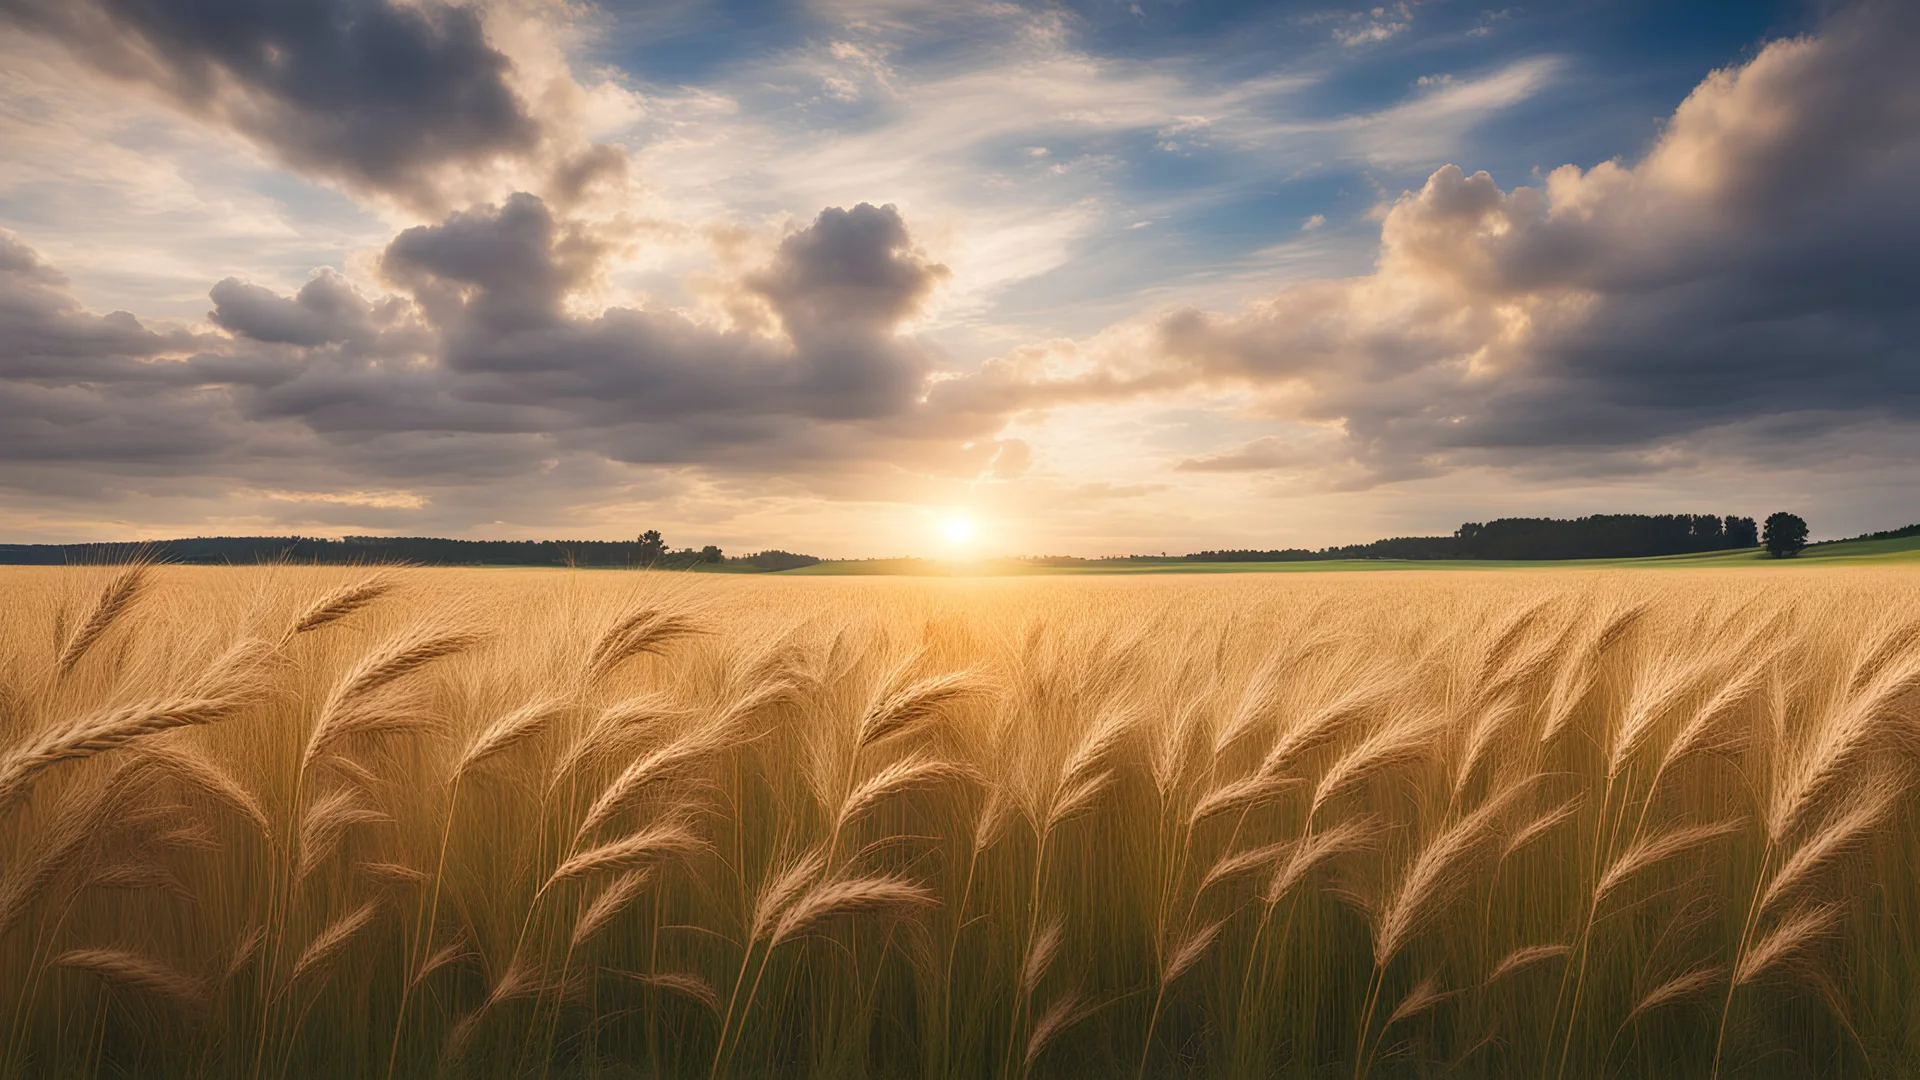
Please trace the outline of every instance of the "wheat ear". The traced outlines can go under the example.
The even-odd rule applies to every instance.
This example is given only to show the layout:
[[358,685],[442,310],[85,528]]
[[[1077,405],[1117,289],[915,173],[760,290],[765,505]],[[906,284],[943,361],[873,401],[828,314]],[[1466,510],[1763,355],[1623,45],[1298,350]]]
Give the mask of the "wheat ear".
[[379,908],[379,900],[370,900],[334,921],[312,940],[296,961],[289,976],[289,982],[297,981],[305,975],[318,970],[330,963],[371,923]]
[[379,573],[364,579],[338,587],[314,601],[292,623],[286,633],[287,639],[316,630],[349,617],[392,591],[397,582],[387,573]]
[[576,921],[570,940],[569,949],[576,949],[589,941],[607,927],[615,917],[636,899],[649,881],[652,873],[650,867],[626,872],[608,885],[581,914]]
[[876,876],[822,882],[800,896],[786,909],[772,931],[771,944],[775,945],[815,930],[829,920],[852,916],[869,916],[905,918],[937,904],[937,898],[925,888],[905,878],[894,876]]
[[659,655],[672,642],[706,632],[696,620],[682,613],[656,608],[643,608],[628,613],[618,619],[600,635],[586,658],[583,678],[590,683],[604,679],[628,659],[647,654]]
[[188,696],[153,700],[90,714],[45,732],[0,759],[0,811],[24,797],[48,768],[63,762],[82,759],[125,747],[151,736],[184,727],[215,723],[236,713],[238,704],[230,698]]
[[142,562],[136,562],[115,575],[107,584],[79,628],[63,645],[56,662],[56,669],[63,676],[72,670],[82,658],[114,624],[129,611],[148,584],[148,566]]
[[836,830],[872,811],[885,800],[907,792],[959,784],[977,779],[977,773],[962,764],[915,754],[879,770],[851,791],[840,807],[836,824]]
[[567,712],[570,703],[564,698],[550,697],[531,702],[500,717],[473,738],[456,761],[452,776],[455,780],[526,741],[536,738]]
[[706,849],[707,844],[683,822],[672,820],[643,829],[620,839],[574,855],[559,866],[542,887],[543,891],[559,883],[595,874],[632,870],[670,857],[684,857]]
[[185,1012],[197,1014],[205,1011],[209,991],[204,981],[188,976],[169,964],[142,954],[126,950],[106,948],[85,948],[66,951],[53,960],[56,966],[89,972],[108,982],[163,999]]
[[934,676],[916,681],[887,693],[874,702],[863,715],[857,729],[856,746],[862,749],[935,720],[960,703],[987,694],[990,686],[977,671],[968,670]]
[[1555,959],[1565,958],[1572,950],[1566,945],[1537,945],[1517,948],[1508,953],[1494,968],[1487,977],[1484,984],[1489,985],[1518,972]]
[[1705,825],[1681,826],[1637,841],[1608,866],[1593,889],[1592,904],[1596,908],[1609,896],[1632,878],[1700,847],[1738,831],[1746,823],[1738,818]]
[[1479,808],[1436,836],[1418,853],[1379,914],[1375,942],[1376,967],[1383,967],[1470,882],[1472,869],[1479,856],[1499,839],[1498,824],[1513,801],[1533,784],[1531,778],[1507,787],[1490,798]]
[[1690,970],[1664,982],[1642,997],[1629,1013],[1625,1022],[1629,1024],[1648,1012],[1693,998],[1718,985],[1728,976],[1724,965],[1711,965]]

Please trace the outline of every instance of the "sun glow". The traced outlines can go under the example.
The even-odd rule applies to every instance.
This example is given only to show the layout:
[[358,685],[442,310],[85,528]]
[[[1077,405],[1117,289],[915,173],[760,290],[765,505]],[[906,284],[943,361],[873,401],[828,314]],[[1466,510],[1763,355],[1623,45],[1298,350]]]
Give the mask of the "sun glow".
[[964,515],[952,515],[941,520],[938,527],[941,538],[949,548],[960,549],[967,547],[978,537],[977,525],[971,517]]

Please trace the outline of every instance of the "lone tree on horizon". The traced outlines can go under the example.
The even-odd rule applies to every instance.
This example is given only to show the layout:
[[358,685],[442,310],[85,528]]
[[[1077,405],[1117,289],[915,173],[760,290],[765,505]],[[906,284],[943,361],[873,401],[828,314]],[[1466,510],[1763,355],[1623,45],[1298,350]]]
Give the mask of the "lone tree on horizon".
[[1795,557],[1806,545],[1808,530],[1807,522],[1799,516],[1788,512],[1776,512],[1768,517],[1764,524],[1763,543],[1769,555],[1775,558]]
[[642,566],[651,566],[659,562],[666,553],[667,549],[659,530],[648,529],[641,533],[637,541],[637,556]]

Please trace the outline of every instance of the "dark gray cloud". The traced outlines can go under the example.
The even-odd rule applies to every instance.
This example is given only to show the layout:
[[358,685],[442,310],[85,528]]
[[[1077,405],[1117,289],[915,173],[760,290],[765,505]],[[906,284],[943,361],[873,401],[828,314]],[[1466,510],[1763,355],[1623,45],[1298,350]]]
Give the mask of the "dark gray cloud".
[[442,168],[525,154],[541,141],[541,125],[509,84],[510,60],[488,42],[474,9],[441,3],[372,0],[0,0],[0,19],[58,40],[84,61],[108,74],[152,87],[189,109],[231,125],[297,168],[423,203],[434,202],[433,176]]
[[372,333],[373,306],[336,271],[324,269],[316,273],[294,297],[282,297],[262,287],[227,278],[216,284],[209,294],[215,305],[208,318],[226,330],[262,342],[309,346],[346,342]]

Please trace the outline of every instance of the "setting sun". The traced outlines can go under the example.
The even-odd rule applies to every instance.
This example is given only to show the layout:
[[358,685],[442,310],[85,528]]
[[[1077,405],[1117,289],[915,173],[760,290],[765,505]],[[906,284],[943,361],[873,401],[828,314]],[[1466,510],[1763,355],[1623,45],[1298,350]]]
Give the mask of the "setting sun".
[[971,517],[964,515],[954,515],[942,519],[939,524],[939,532],[941,537],[949,546],[957,548],[971,544],[977,538],[978,532],[975,521]]

